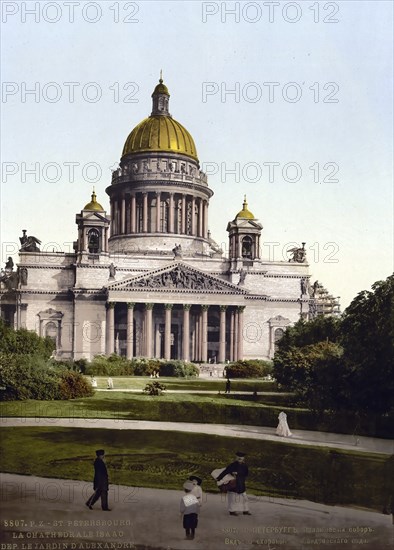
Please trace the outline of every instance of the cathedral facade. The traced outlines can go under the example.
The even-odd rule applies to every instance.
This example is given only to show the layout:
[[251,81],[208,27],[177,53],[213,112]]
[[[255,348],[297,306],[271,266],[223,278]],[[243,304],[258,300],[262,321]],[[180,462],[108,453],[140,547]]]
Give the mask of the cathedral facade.
[[[241,209],[228,224],[229,253],[227,258],[209,233],[209,204],[213,194],[201,169],[194,140],[190,134],[169,112],[169,92],[161,78],[152,95],[152,113],[132,130],[125,142],[119,166],[112,174],[112,181],[106,190],[110,200],[109,211],[100,204],[94,190],[91,199],[76,217],[78,231],[73,253],[40,252],[38,239],[28,236],[24,229],[16,271],[8,262],[1,276],[1,316],[15,328],[24,327],[55,339],[57,358],[92,359],[95,355],[116,353],[130,358],[143,356],[201,362],[273,357],[276,343],[286,328],[301,318],[311,318],[322,309],[320,295],[312,285],[304,247],[292,249],[290,261],[266,261],[260,255],[262,226],[249,209],[245,198]],[[339,304],[332,301],[328,314],[338,312]]]

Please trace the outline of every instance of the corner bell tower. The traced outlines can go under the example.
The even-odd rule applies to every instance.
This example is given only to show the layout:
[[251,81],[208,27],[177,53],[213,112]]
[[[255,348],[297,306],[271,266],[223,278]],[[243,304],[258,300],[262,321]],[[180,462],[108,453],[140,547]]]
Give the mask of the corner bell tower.
[[81,213],[76,215],[76,222],[78,226],[78,240],[74,242],[74,250],[79,254],[80,258],[85,254],[89,255],[108,254],[108,235],[110,220],[106,218],[106,213],[103,207],[97,202],[97,198],[94,188],[93,190],[90,202],[82,209]]
[[229,222],[227,226],[227,231],[229,234],[229,258],[232,264],[232,268],[237,269],[246,266],[252,266],[255,260],[260,260],[260,240],[262,225],[248,209],[248,205],[245,194],[242,210],[235,216],[234,220]]

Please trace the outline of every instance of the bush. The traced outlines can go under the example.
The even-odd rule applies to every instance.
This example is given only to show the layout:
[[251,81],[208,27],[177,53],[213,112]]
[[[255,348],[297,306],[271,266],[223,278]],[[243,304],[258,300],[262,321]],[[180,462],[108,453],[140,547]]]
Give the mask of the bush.
[[226,375],[231,378],[255,378],[264,377],[272,373],[273,367],[271,361],[255,360],[247,360],[239,361],[229,364],[226,368]]
[[166,386],[157,381],[153,381],[155,382],[148,383],[145,387],[143,391],[143,393],[154,396],[157,396],[162,394],[162,392],[166,390]]
[[167,361],[160,363],[160,367],[159,371],[161,376],[173,377],[177,377],[198,376],[199,372],[198,368],[194,364],[178,360],[173,360],[171,361]]
[[194,364],[178,360],[171,360],[169,361],[156,359],[136,358],[130,360],[115,354],[108,357],[100,355],[95,357],[91,363],[87,365],[83,372],[87,375],[94,376],[120,376],[124,375],[135,376],[149,376],[155,372],[158,372],[160,376],[177,377],[198,376],[199,372],[197,368]]
[[89,397],[93,395],[94,391],[89,383],[80,373],[73,371],[65,370],[60,373],[59,390],[60,394],[59,398],[64,400],[77,398],[82,397]]
[[94,357],[93,361],[84,368],[84,374],[92,376],[111,376],[134,375],[134,362],[115,354],[113,354],[108,357],[103,355],[99,355]]
[[60,361],[56,360],[52,360],[52,364],[56,366],[61,366],[71,371],[75,371],[80,373],[85,374],[85,373],[88,363],[87,359],[83,358],[82,359],[76,360],[62,360]]
[[93,390],[81,374],[61,366],[51,364],[41,357],[36,356],[0,354],[0,385],[2,389],[0,393],[0,400],[24,400],[28,399],[45,400],[53,400],[70,399],[78,397],[85,397],[93,395]]
[[16,355],[37,355],[45,359],[49,359],[55,347],[54,341],[50,337],[43,338],[38,336],[35,332],[24,329],[14,330],[7,326],[4,321],[0,320],[0,353]]
[[2,388],[0,400],[45,399],[47,395],[49,399],[56,399],[58,395],[58,384],[56,378],[51,369],[48,369],[46,362],[43,358],[35,356],[22,355],[0,354],[0,384]]
[[154,359],[139,358],[137,359],[133,359],[134,369],[134,374],[137,376],[150,376],[154,371],[156,372],[160,371],[160,360]]

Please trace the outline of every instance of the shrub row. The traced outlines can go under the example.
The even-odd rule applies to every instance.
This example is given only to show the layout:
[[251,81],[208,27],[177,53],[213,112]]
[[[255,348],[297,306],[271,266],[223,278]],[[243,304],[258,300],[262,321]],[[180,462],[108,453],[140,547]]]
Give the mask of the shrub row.
[[[198,376],[199,370],[195,364],[179,360],[168,360],[141,358],[134,358],[129,360],[124,357],[113,354],[108,357],[103,355],[98,355],[88,364],[84,359],[74,363],[74,368],[79,369],[83,374],[94,376],[149,376],[155,372],[159,373],[160,376],[179,377]],[[225,367],[225,374],[231,378],[257,378],[264,377],[272,373],[272,363],[268,361],[258,360],[247,360],[231,363]]]
[[244,360],[235,362],[228,365],[225,369],[226,375],[232,378],[256,378],[263,377],[267,376],[271,374],[273,369],[273,364],[269,361],[259,360]]
[[72,371],[61,365],[50,363],[45,359],[37,355],[14,355],[1,353],[0,358],[0,400],[24,400],[28,399],[47,400],[64,400],[92,396],[94,392],[88,382],[80,373]]
[[181,377],[198,376],[199,372],[197,367],[192,363],[176,360],[164,360],[154,359],[136,358],[129,360],[123,357],[114,354],[108,357],[104,356],[96,356],[91,363],[84,366],[81,370],[84,374],[94,376],[122,376],[126,375],[133,376],[149,376],[155,372],[161,376],[172,377]]

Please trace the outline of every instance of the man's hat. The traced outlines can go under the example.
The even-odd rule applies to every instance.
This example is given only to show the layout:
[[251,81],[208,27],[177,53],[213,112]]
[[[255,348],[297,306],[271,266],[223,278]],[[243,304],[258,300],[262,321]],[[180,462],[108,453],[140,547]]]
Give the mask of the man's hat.
[[102,449],[98,450],[96,450],[96,456],[101,456],[105,454],[105,451]]
[[183,484],[183,488],[188,491],[189,491],[189,492],[193,490],[194,486],[192,482],[191,481],[187,481]]
[[247,454],[239,451],[235,453],[237,457],[245,457],[246,455]]
[[202,479],[197,476],[193,475],[192,474],[189,478],[190,481],[194,481],[195,480],[199,486],[200,485],[202,484]]

